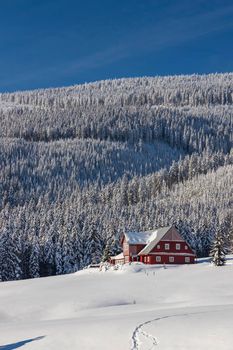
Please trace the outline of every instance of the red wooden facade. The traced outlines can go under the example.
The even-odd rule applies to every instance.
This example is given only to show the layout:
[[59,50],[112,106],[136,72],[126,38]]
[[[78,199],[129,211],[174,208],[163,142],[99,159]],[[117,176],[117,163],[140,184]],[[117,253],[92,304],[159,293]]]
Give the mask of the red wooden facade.
[[[194,263],[196,256],[194,252],[181,236],[175,226],[168,227],[165,227],[150,231],[133,233],[135,232],[125,233],[122,239],[123,253],[124,259],[119,262],[130,263],[128,262],[139,261],[146,264],[187,264]],[[111,263],[118,263],[117,256],[116,259],[112,256]]]

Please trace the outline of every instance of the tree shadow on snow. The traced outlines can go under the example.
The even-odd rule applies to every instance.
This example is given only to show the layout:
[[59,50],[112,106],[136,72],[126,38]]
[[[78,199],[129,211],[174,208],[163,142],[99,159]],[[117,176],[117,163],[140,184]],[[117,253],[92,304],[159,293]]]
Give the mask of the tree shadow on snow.
[[23,346],[28,343],[35,341],[40,340],[44,338],[44,336],[40,336],[40,337],[33,338],[21,341],[16,343],[8,344],[1,346],[0,345],[0,350],[12,350],[17,349]]

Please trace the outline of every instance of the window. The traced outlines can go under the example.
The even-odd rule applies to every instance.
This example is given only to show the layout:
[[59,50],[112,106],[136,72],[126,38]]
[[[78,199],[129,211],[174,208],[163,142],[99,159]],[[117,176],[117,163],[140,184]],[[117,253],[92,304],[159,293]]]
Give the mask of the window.
[[178,242],[176,245],[176,250],[180,250],[181,246]]
[[156,256],[156,262],[161,262],[161,256]]
[[169,262],[172,263],[174,263],[174,257],[170,256],[169,258]]
[[147,257],[147,262],[150,263],[150,257]]
[[160,245],[158,243],[157,248],[158,249],[160,249]]
[[185,257],[185,263],[190,263],[190,257]]
[[186,244],[185,246],[185,250],[188,250],[188,246]]
[[169,250],[170,249],[170,245],[171,244],[167,243],[165,245],[165,250]]

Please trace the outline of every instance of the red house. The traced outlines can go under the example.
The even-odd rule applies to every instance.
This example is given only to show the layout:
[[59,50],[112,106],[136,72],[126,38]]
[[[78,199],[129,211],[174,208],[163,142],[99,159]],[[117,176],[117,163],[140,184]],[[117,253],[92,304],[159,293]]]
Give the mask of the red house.
[[148,264],[187,264],[194,263],[196,255],[187,242],[183,239],[175,226],[167,226],[144,232],[126,232],[123,236],[121,241],[123,248],[123,253],[111,258],[111,263],[115,264],[118,263],[126,263],[135,261],[139,261]]

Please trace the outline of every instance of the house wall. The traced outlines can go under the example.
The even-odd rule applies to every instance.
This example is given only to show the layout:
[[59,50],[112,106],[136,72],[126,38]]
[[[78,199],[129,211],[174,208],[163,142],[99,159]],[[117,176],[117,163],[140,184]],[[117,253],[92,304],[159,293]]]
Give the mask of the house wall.
[[126,243],[125,242],[125,247],[123,244],[123,251],[125,258],[125,262],[139,261],[138,253],[146,246],[144,245],[130,245]]
[[126,242],[125,235],[122,241],[122,245],[124,258],[124,262],[127,263],[129,262],[129,244]]
[[124,264],[124,259],[116,259],[115,261],[114,259],[113,265],[120,264]]
[[129,245],[129,261],[133,262],[134,261],[140,261],[140,256],[139,258],[138,253],[146,246],[141,244],[139,246],[139,244],[137,245]]
[[124,259],[110,259],[110,262],[109,260],[110,264],[114,265],[119,264],[124,264]]
[[137,244],[132,245],[127,243],[125,237],[124,238],[122,244],[123,248],[123,252],[125,259],[125,263],[131,262],[132,261],[136,261],[140,259],[132,256],[137,256],[140,251],[146,246],[142,244],[135,245]]
[[[165,252],[170,253],[170,252],[177,253],[184,253],[193,254],[193,252],[190,248],[185,241],[170,241],[166,240],[166,241],[161,240],[152,250],[151,253]],[[169,244],[169,248],[167,251],[165,248],[165,244]],[[180,244],[180,249],[177,249],[176,244]]]
[[[193,252],[190,248],[185,241],[178,240],[178,241],[161,240],[152,250],[149,255],[143,256],[141,257],[140,261],[147,264],[186,264],[193,263],[195,262],[195,258],[194,256],[190,256],[189,254],[193,254]],[[162,259],[160,261],[156,261],[156,256],[158,256]],[[173,257],[174,261],[169,260],[169,257]],[[169,249],[165,249],[166,245],[168,245]],[[177,249],[177,244],[179,245],[180,249]],[[185,260],[185,258],[189,258],[189,261]],[[181,255],[176,255],[176,254],[180,254]]]
[[[172,253],[169,255],[162,255],[156,254],[158,255],[149,255],[140,257],[140,261],[146,264],[191,264],[195,263],[195,257],[193,256],[189,256],[190,261],[189,262],[185,261],[185,256],[183,255],[175,256],[177,255],[172,255]],[[161,261],[156,261],[156,256],[160,256],[161,257]],[[173,262],[169,261],[169,257],[173,257],[174,259],[174,261]]]
[[129,256],[129,245],[124,239],[123,244],[123,252],[124,256]]
[[129,245],[129,252],[130,254],[128,255],[137,255],[145,246],[146,245],[139,244],[137,245]]

